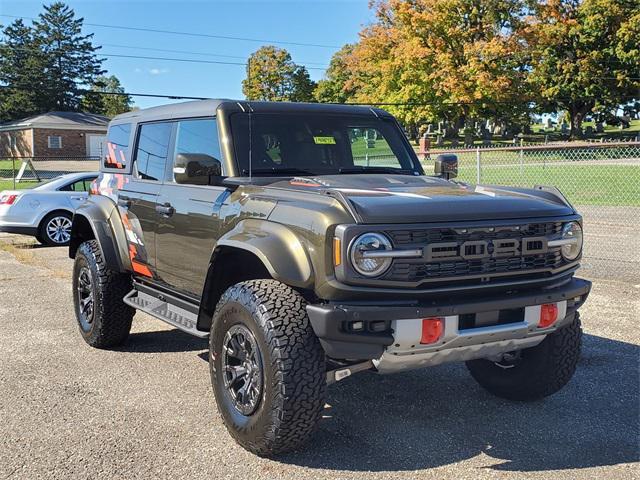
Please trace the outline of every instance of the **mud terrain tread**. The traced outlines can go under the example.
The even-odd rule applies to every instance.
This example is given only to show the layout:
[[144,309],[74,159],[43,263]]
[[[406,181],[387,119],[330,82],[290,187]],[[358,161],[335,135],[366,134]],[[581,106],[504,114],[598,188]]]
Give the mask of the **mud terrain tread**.
[[229,302],[236,302],[248,309],[262,331],[269,349],[268,356],[275,379],[271,387],[274,389],[270,428],[248,441],[246,436],[239,436],[233,429],[229,429],[232,436],[247,449],[259,455],[270,455],[293,450],[307,441],[314,431],[323,411],[326,385],[324,352],[309,322],[304,298],[289,286],[274,280],[250,280],[233,285],[223,295],[214,314],[214,320],[221,307]]
[[540,399],[555,393],[565,386],[574,375],[580,355],[582,332],[579,314],[576,311],[574,320],[566,326],[547,336],[539,345],[523,351],[523,362],[512,369],[506,370],[496,366],[493,362],[486,360],[475,360],[467,362],[467,366],[474,379],[484,388],[494,395],[511,400],[524,401],[531,401]]
[[123,302],[123,298],[132,289],[131,276],[108,269],[99,245],[96,240],[91,240],[81,244],[77,253],[85,258],[91,269],[97,271],[96,299],[94,303],[96,324],[90,335],[83,335],[88,344],[97,348],[108,348],[120,345],[126,340],[129,334],[135,310]]

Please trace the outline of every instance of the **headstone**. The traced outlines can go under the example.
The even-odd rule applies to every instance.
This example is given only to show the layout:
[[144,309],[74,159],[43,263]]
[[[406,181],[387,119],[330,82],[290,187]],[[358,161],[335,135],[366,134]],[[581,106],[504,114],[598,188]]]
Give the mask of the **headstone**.
[[436,138],[436,146],[444,146],[443,135],[439,133]]
[[596,133],[603,133],[604,131],[604,127],[602,122],[596,122],[595,125],[595,129]]
[[554,127],[553,120],[552,122],[551,118],[547,118],[545,125],[546,125],[546,128],[551,129]]
[[457,138],[453,138],[451,142],[452,147],[454,147],[454,148],[458,146],[459,142],[458,138],[456,137]]
[[593,135],[594,131],[593,127],[589,125],[585,129],[585,134],[589,136],[592,135]]
[[567,124],[563,122],[561,125],[561,133],[563,134],[567,134],[568,132],[568,126]]
[[464,144],[467,145],[472,145],[473,143],[473,132],[470,128],[466,128],[464,134]]

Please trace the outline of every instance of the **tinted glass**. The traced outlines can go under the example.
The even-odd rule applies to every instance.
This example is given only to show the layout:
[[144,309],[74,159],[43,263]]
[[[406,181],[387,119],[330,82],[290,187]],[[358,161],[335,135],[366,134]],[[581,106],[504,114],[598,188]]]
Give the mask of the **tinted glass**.
[[249,129],[249,116],[245,114],[234,114],[231,118],[233,139],[239,169],[245,176],[249,170],[249,151],[251,151],[252,172],[256,174],[264,173],[307,174],[325,174],[369,172],[382,168],[401,173],[413,174],[419,172],[419,168],[407,146],[402,133],[395,122],[367,115],[295,114],[251,114],[251,129]]
[[172,123],[155,123],[153,124],[143,124],[140,128],[135,160],[137,173],[138,177],[145,180],[161,180],[164,176],[165,165],[168,154],[172,127]]
[[104,167],[108,168],[123,169],[126,167],[126,160],[129,150],[129,141],[131,130],[131,124],[121,124],[117,125],[110,125],[107,136],[107,150],[104,159]]
[[221,161],[221,154],[216,119],[197,119],[195,120],[185,120],[178,122],[175,153],[194,154],[206,155]]
[[80,180],[65,186],[59,189],[61,191],[89,192],[92,181],[96,179],[94,178],[90,179]]

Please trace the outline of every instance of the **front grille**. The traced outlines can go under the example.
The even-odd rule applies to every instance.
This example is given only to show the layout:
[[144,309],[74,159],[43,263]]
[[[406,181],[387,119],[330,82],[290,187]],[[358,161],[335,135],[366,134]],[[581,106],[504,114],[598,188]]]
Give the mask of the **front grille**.
[[[504,276],[525,274],[530,271],[556,269],[566,264],[558,248],[553,248],[543,253],[499,258],[490,257],[478,259],[446,259],[427,262],[424,258],[412,259],[396,259],[389,270],[382,278],[388,281],[411,282],[446,280],[462,280],[469,277],[476,277],[476,281],[469,279],[469,283],[485,282],[487,277],[497,275]],[[561,222],[513,225],[507,227],[481,228],[474,227],[468,228],[460,227],[452,228],[416,229],[386,232],[396,248],[423,248],[431,243],[452,242],[461,243],[478,240],[519,239],[526,237],[549,237],[559,234],[562,228]],[[549,272],[532,273],[528,276],[544,278]]]

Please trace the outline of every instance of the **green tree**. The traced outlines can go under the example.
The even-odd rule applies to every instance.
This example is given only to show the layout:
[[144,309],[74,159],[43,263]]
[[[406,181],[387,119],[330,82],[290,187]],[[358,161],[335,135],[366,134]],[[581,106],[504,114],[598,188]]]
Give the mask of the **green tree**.
[[[129,95],[124,94],[125,90],[116,76],[112,75],[110,76],[98,76],[91,88],[91,92],[87,92],[83,97],[81,103],[82,110],[105,115],[109,117],[113,117],[119,114],[127,112],[132,109],[133,102]],[[106,94],[101,92],[120,93],[121,95]]]
[[360,33],[360,38],[346,62],[350,71],[349,81],[345,84],[356,92],[355,99],[365,102],[418,103],[426,105],[402,105],[389,107],[409,128],[430,119],[447,119],[455,126],[469,125],[474,118],[512,116],[513,104],[523,104],[526,69],[524,53],[513,32],[517,30],[524,8],[524,0],[383,0],[375,3],[376,21]]
[[570,119],[572,138],[582,137],[582,122],[594,109],[600,111],[616,107],[634,97],[638,98],[640,70],[640,4],[635,0],[553,0],[535,5],[534,17],[522,31],[522,38],[526,41],[531,53],[531,73],[529,81],[548,111],[567,110]]
[[310,101],[313,97],[312,92],[316,85],[310,79],[306,68],[295,64],[287,50],[272,46],[263,46],[250,56],[248,62],[246,70],[246,77],[242,84],[243,92],[248,100],[283,101]]
[[354,92],[349,89],[350,73],[347,63],[348,56],[353,52],[354,45],[350,44],[346,44],[338,51],[333,55],[328,68],[325,74],[325,78],[319,81],[314,94],[317,101],[327,103],[345,103],[353,96]]
[[39,105],[42,100],[42,90],[45,80],[44,57],[38,48],[31,28],[26,26],[20,18],[2,30],[4,41],[0,45],[0,94],[0,120],[5,120],[25,117],[39,112]]
[[98,76],[105,72],[100,68],[103,60],[98,58],[96,54],[100,47],[94,46],[91,41],[93,34],[82,35],[83,18],[76,18],[73,10],[61,2],[56,2],[44,8],[44,12],[33,22],[34,34],[39,49],[46,58],[46,80],[42,86],[42,91],[45,95],[45,100],[39,107],[44,110],[78,110],[82,96],[82,89],[94,84]]

